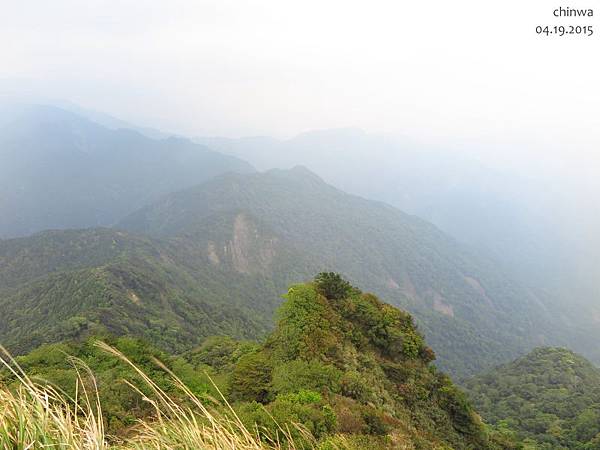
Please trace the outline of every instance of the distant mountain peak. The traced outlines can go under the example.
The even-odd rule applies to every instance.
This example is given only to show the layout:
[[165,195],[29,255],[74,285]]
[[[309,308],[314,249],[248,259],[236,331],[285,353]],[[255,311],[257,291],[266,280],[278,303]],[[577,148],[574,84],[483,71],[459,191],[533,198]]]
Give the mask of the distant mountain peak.
[[266,172],[266,174],[275,174],[281,176],[292,176],[296,178],[302,179],[308,179],[312,181],[316,181],[322,183],[326,182],[318,175],[307,167],[303,165],[297,165],[289,169],[273,169]]
[[96,226],[109,226],[141,207],[167,194],[196,185],[227,172],[254,172],[253,167],[241,159],[214,151],[203,145],[179,138],[152,139],[133,129],[111,129],[78,114],[55,106],[33,105],[0,107],[0,237],[24,236],[46,229],[82,228]]

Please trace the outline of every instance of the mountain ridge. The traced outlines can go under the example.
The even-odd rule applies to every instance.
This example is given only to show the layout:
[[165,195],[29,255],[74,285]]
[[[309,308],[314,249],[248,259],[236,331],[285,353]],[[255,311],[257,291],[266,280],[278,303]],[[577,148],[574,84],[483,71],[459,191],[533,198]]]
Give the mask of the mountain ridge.
[[[546,313],[530,292],[501,273],[493,262],[477,256],[429,223],[382,203],[374,202],[339,191],[306,169],[300,167],[293,170],[274,170],[246,175],[225,174],[198,186],[166,196],[161,201],[142,209],[123,220],[116,227],[161,238],[194,236],[194,230],[208,217],[240,210],[259,218],[298,253],[315,262],[316,270],[330,269],[341,273],[391,302],[414,313],[430,341],[445,363],[449,354],[461,351],[462,362],[454,361],[452,370],[458,371],[460,365],[467,366],[466,372],[477,370],[480,363],[463,351],[448,347],[448,341],[463,342],[468,346],[471,339],[479,340],[488,353],[492,352],[507,360],[518,352],[543,341],[544,329],[538,326],[536,335],[530,332]],[[502,319],[504,326],[499,330],[496,324]]]
[[98,226],[110,226],[126,215],[167,193],[200,183],[218,174],[230,171],[250,172],[254,170],[248,163],[237,158],[224,155],[183,138],[151,139],[136,131],[125,129],[114,130],[106,128],[77,114],[54,107],[23,105],[1,113],[0,128],[0,237],[18,237],[49,229],[80,228]]

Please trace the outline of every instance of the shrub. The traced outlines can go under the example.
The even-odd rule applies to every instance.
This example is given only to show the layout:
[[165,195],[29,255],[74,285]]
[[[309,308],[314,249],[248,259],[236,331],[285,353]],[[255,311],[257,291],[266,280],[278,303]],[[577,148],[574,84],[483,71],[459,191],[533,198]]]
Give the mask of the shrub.
[[363,375],[356,371],[350,371],[345,373],[341,380],[341,393],[345,396],[364,402],[369,401],[373,395],[371,387],[369,385],[368,381]]
[[264,441],[285,441],[291,437],[298,448],[313,448],[313,437],[317,439],[334,431],[337,424],[337,417],[331,408],[321,402],[312,402],[318,397],[314,393],[305,393],[298,395],[287,395],[279,397],[267,405],[262,405],[256,402],[238,404],[237,411],[238,415],[248,428],[256,428]]
[[362,415],[365,422],[368,434],[377,435],[386,435],[390,428],[386,425],[383,413],[371,407],[364,407]]
[[339,392],[340,388],[341,371],[331,365],[327,365],[316,360],[309,361],[295,360],[277,366],[273,371],[272,388],[274,393],[292,393],[302,389],[323,392]]
[[350,283],[342,278],[339,274],[332,272],[322,272],[316,276],[314,280],[318,291],[328,299],[333,300],[340,300],[348,297],[353,289]]
[[233,401],[253,401],[265,403],[268,399],[271,383],[272,368],[265,354],[261,352],[257,352],[248,354],[242,357],[235,366],[232,373],[229,384],[229,390],[230,396]]

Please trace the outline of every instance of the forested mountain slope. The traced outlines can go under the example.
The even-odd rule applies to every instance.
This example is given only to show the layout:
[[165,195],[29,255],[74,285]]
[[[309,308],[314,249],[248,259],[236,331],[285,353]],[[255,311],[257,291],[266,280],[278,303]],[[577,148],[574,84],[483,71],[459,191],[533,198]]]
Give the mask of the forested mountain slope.
[[0,107],[0,238],[23,236],[42,230],[111,225],[129,213],[164,194],[201,183],[213,176],[230,171],[248,172],[253,170],[250,165],[237,158],[223,155],[185,139],[173,138],[158,140],[148,138],[135,131],[109,129],[76,114],[51,106],[12,105]]
[[532,289],[562,327],[577,329],[577,336],[564,343],[600,364],[600,286],[599,279],[600,242],[597,231],[600,227],[600,219],[597,213],[597,184],[590,168],[564,171],[563,162],[553,168],[552,156],[541,164],[539,158],[528,157],[529,147],[517,153],[512,145],[501,151],[477,140],[445,140],[435,145],[406,137],[372,133],[355,128],[311,130],[286,140],[265,137],[230,138],[198,138],[197,142],[203,143],[216,150],[243,158],[259,169],[286,168],[303,163],[329,183],[347,192],[387,203],[429,221],[454,238],[475,248],[478,253],[491,255],[511,278]]
[[224,334],[241,337],[258,337],[270,330],[272,310],[280,301],[273,285],[257,281],[254,276],[219,269],[210,264],[208,257],[194,253],[193,249],[184,250],[175,243],[159,242],[108,229],[90,229],[46,232],[28,238],[0,241],[0,313],[4,319],[0,323],[0,342],[14,352],[20,353],[44,343],[53,343],[68,338],[107,333],[142,337],[167,350],[182,351],[196,345],[205,335]]
[[[468,374],[510,358],[549,339],[558,339],[561,331],[548,332],[552,320],[533,294],[510,279],[491,261],[476,255],[428,223],[386,205],[346,194],[328,185],[306,169],[298,167],[289,171],[275,170],[259,174],[220,176],[202,185],[170,195],[126,218],[117,226],[132,231],[197,246],[201,243],[212,264],[218,267],[227,264],[238,273],[257,272],[277,282],[283,266],[305,278],[311,275],[307,270],[336,270],[394,304],[413,312],[432,346],[438,354],[441,366],[455,373]],[[276,245],[283,245],[289,255],[282,255]],[[259,227],[272,231],[265,239]],[[254,264],[247,261],[247,255],[254,255]],[[251,241],[257,244],[254,249],[245,244]],[[278,265],[272,260],[279,256]]]
[[371,133],[355,128],[340,128],[309,131],[285,140],[263,137],[252,137],[236,139],[218,138],[197,138],[196,140],[216,150],[243,158],[259,169],[288,168],[301,164],[309,167],[328,182],[345,191],[371,199],[382,201],[429,221],[460,241],[489,252],[510,267],[517,266],[516,272],[525,272],[528,277],[537,276],[544,278],[551,267],[556,274],[562,266],[554,265],[549,257],[560,253],[563,257],[568,243],[561,234],[557,222],[562,219],[553,215],[559,199],[556,192],[543,183],[534,181],[508,169],[493,169],[481,161],[483,149],[470,142],[446,142],[442,145],[427,144],[405,137]]
[[514,430],[519,438],[528,442],[536,449],[600,449],[600,370],[583,357],[563,348],[538,348],[528,354],[510,363],[469,379],[464,385],[477,410],[486,421],[504,430]]
[[310,278],[316,272],[331,270],[339,271],[385,299],[412,312],[438,355],[438,365],[456,375],[467,375],[509,359],[537,345],[549,342],[562,342],[564,330],[555,325],[533,294],[503,274],[492,261],[479,257],[426,222],[383,204],[348,195],[330,186],[303,167],[287,171],[271,171],[259,174],[225,174],[198,186],[169,195],[126,218],[118,227],[127,231],[104,229],[46,232],[26,238],[0,241],[0,312],[9,319],[0,324],[0,339],[15,351],[23,351],[46,342],[103,331],[141,336],[168,350],[184,350],[211,333],[255,338],[269,331],[273,309],[280,303],[279,295],[289,284]]

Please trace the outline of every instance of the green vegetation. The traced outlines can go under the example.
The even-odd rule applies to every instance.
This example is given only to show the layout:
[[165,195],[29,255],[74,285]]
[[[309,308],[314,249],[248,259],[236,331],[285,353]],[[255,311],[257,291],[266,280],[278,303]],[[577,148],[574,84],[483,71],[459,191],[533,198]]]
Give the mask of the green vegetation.
[[[278,313],[276,327],[263,344],[240,341],[227,337],[211,337],[192,350],[179,356],[170,356],[140,340],[124,337],[109,339],[112,349],[106,354],[107,346],[98,347],[92,340],[43,346],[17,359],[17,363],[38,383],[49,383],[55,391],[74,399],[84,389],[91,391],[96,385],[103,418],[100,422],[109,434],[128,440],[160,432],[161,439],[172,438],[174,448],[214,448],[175,445],[181,437],[174,429],[156,428],[156,404],[143,400],[155,398],[158,391],[173,403],[178,411],[200,410],[201,425],[207,416],[202,407],[227,424],[236,423],[236,436],[242,430],[253,430],[259,440],[256,448],[269,448],[271,442],[279,442],[284,448],[357,449],[368,447],[376,449],[410,448],[419,449],[487,449],[516,448],[507,437],[486,430],[460,390],[430,363],[435,356],[415,327],[411,316],[351,286],[337,274],[320,274],[312,283],[292,285]],[[0,378],[6,404],[10,396],[18,398],[22,381],[5,369]],[[96,382],[83,381],[72,365],[90,367]],[[231,402],[232,410],[217,401],[221,392]],[[115,358],[116,353],[126,355],[129,363],[121,357]],[[36,400],[29,396],[24,403]],[[173,448],[166,445],[152,448]],[[244,439],[250,438],[242,431]]]
[[[302,167],[256,174],[245,162],[211,152],[183,139],[152,140],[132,131],[107,129],[63,110],[29,107],[7,127],[0,129],[0,236],[26,235],[39,229],[109,225],[125,217],[115,228],[46,231],[24,238],[0,240],[0,343],[18,358],[0,369],[0,448],[123,449],[339,449],[551,449],[600,450],[600,370],[567,349],[540,348],[514,362],[464,381],[470,400],[440,369],[463,379],[546,342],[575,342],[590,330],[570,331],[553,304],[546,310],[535,294],[507,277],[492,260],[473,253],[431,225],[388,206],[342,193]],[[351,285],[355,283],[391,301],[389,305]],[[469,403],[475,404],[487,426]],[[311,282],[299,283],[320,272]],[[279,294],[287,289],[283,305]]]
[[179,352],[192,348],[205,337],[216,334],[247,338],[263,335],[271,328],[270,316],[277,300],[274,286],[266,283],[262,285],[251,275],[224,271],[212,266],[204,255],[181,249],[182,245],[162,243],[106,229],[47,232],[26,238],[0,242],[0,310],[5,318],[0,324],[0,341],[13,353],[23,353],[42,344],[95,335],[130,335],[144,338],[164,350]]
[[[75,369],[84,365],[92,370],[99,399],[103,409],[104,425],[108,433],[114,434],[134,425],[138,419],[150,416],[153,412],[153,407],[149,402],[144,402],[139,394],[123,381],[125,380],[138,386],[144,394],[150,396],[151,392],[137,373],[128,365],[108,354],[95,345],[96,339],[92,338],[83,342],[68,342],[41,346],[26,355],[16,359],[19,366],[32,380],[39,383],[48,382],[55,388],[72,398],[76,396],[77,389],[81,389],[79,375]],[[125,355],[163,390],[175,398],[182,397],[173,384],[170,376],[154,362],[158,359],[177,375],[197,398],[204,399],[217,394],[205,372],[194,368],[181,357],[172,357],[140,340],[126,337],[114,338],[105,337],[106,342]],[[20,381],[9,371],[0,372],[0,384],[11,387],[21,385]],[[92,389],[88,382],[87,388]]]
[[511,444],[488,434],[461,392],[431,364],[434,356],[417,330],[410,315],[380,301],[373,294],[366,294],[351,286],[337,274],[322,273],[312,283],[292,285],[287,294],[285,302],[278,311],[276,328],[263,345],[252,348],[247,344],[236,345],[229,339],[212,339],[210,343],[187,354],[188,361],[217,362],[223,386],[243,422],[249,427],[258,424],[263,436],[273,438],[282,430],[289,430],[297,444],[309,445],[290,424],[301,423],[319,442],[322,449],[334,448],[334,442],[344,442],[347,448],[405,448],[510,448]]
[[[492,262],[474,255],[430,225],[387,206],[344,194],[321,181],[304,168],[247,175],[228,174],[193,189],[177,193],[129,217],[119,225],[132,231],[97,229],[45,232],[26,238],[0,241],[0,312],[5,319],[0,324],[0,341],[15,353],[25,352],[40,345],[105,333],[138,336],[169,352],[181,352],[193,348],[209,335],[226,335],[244,339],[264,337],[273,327],[272,314],[280,303],[280,295],[290,284],[309,279],[315,273],[331,269],[346,275],[348,279],[411,313],[438,356],[437,365],[455,376],[465,376],[510,359],[534,347],[547,335],[559,340],[562,328],[547,316],[531,293],[503,275]],[[321,292],[332,297],[344,296],[348,286],[339,286],[325,274]]]
[[71,375],[77,370],[75,381],[77,387],[75,396],[70,396],[61,390],[47,384],[36,383],[16,364],[4,355],[0,360],[1,365],[17,380],[14,390],[0,385],[0,447],[4,449],[24,450],[47,448],[63,450],[280,450],[284,448],[291,450],[298,448],[289,434],[282,433],[286,441],[285,447],[276,442],[263,442],[255,432],[244,427],[231,408],[223,407],[221,412],[202,401],[172,372],[168,378],[180,395],[176,399],[167,392],[139,366],[125,356],[118,350],[103,343],[97,343],[96,347],[102,350],[105,357],[111,354],[113,362],[119,361],[137,378],[124,381],[132,392],[137,394],[153,411],[152,415],[139,420],[128,430],[127,434],[117,439],[105,430],[103,416],[103,401],[97,394],[98,383],[88,367],[78,360],[74,361],[75,366]]
[[270,279],[277,287],[282,287],[281,277],[289,283],[308,279],[314,273],[330,269],[343,274],[355,283],[413,314],[438,356],[439,366],[455,375],[471,374],[511,359],[537,345],[544,336],[559,336],[562,329],[540,306],[533,294],[505,276],[494,262],[472,253],[428,223],[383,204],[348,195],[328,185],[306,169],[298,167],[288,171],[275,170],[264,173],[243,175],[229,174],[215,178],[200,186],[176,193],[131,215],[120,223],[119,227],[165,239],[175,239],[195,245],[200,241],[214,250],[213,261],[240,271],[252,270]]
[[501,432],[515,435],[526,443],[526,448],[537,449],[579,449],[583,450],[600,449],[600,371],[584,358],[568,350],[560,348],[538,348],[522,358],[481,375],[472,378],[464,384],[476,408],[487,422],[495,426]]

